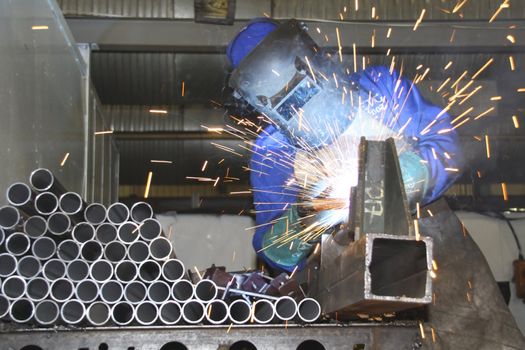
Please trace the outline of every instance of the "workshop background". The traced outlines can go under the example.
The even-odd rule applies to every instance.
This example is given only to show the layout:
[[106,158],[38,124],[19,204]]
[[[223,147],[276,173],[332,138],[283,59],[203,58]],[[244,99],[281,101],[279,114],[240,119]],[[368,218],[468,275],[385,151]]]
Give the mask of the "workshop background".
[[[458,129],[468,162],[462,176],[445,196],[482,250],[498,282],[506,282],[510,295],[510,309],[521,330],[525,333],[525,304],[515,296],[512,262],[518,258],[518,246],[507,222],[497,212],[510,219],[518,240],[525,246],[525,131],[525,2],[518,0],[392,0],[386,1],[358,0],[242,0],[234,1],[233,17],[223,23],[205,23],[211,19],[197,15],[194,0],[112,0],[0,1],[0,99],[2,122],[0,130],[0,188],[4,188],[40,166],[52,169],[68,189],[81,193],[87,201],[108,204],[118,200],[128,203],[145,199],[148,177],[152,181],[146,199],[153,207],[166,230],[173,228],[172,239],[177,256],[189,266],[203,268],[213,263],[233,269],[255,268],[257,263],[250,244],[254,224],[247,163],[251,153],[241,147],[237,137],[223,131],[233,122],[224,108],[224,88],[229,68],[224,49],[238,30],[252,18],[267,16],[276,19],[296,18],[308,22],[312,37],[322,46],[337,48],[336,27],[340,29],[343,61],[349,65],[391,64],[393,56],[408,78],[429,70],[418,86],[422,94],[435,103],[447,105],[436,90],[448,78],[455,82],[466,70],[471,74],[490,62],[475,81],[484,87],[467,104],[476,108],[466,113],[472,121]],[[424,18],[415,33],[412,28],[424,9]],[[467,110],[451,108],[451,114]]]

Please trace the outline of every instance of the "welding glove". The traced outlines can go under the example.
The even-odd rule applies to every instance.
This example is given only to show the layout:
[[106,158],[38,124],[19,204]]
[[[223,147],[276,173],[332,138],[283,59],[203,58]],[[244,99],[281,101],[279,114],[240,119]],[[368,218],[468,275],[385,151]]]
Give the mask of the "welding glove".
[[[285,215],[277,220],[263,236],[262,249],[262,253],[270,260],[283,269],[291,271],[307,257],[311,250],[313,244],[303,241],[304,237],[300,236],[292,237],[303,229],[299,222],[300,218],[294,205],[291,209],[287,210]],[[291,239],[286,239],[287,235]]]
[[421,202],[425,195],[429,182],[429,171],[425,162],[423,162],[421,157],[412,151],[407,151],[399,155],[399,161],[401,172],[410,209],[414,210],[416,207],[416,203]]

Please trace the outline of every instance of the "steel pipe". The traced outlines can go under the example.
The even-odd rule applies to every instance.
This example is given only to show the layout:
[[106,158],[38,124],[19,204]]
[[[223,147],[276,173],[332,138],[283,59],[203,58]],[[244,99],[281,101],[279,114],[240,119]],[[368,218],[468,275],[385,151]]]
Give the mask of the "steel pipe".
[[298,310],[298,306],[295,300],[288,296],[283,296],[278,299],[274,304],[275,308],[275,313],[278,318],[283,321],[287,321],[293,319],[297,314]]
[[156,260],[164,260],[168,259],[172,255],[173,251],[171,242],[167,238],[163,237],[158,237],[149,242],[150,253],[151,257]]
[[69,299],[73,296],[75,288],[73,284],[70,280],[64,278],[60,278],[53,281],[51,285],[50,293],[50,297],[54,300],[58,302],[63,302]]
[[320,317],[321,313],[321,307],[319,303],[316,299],[310,298],[305,298],[299,302],[298,307],[298,316],[301,321],[310,323],[316,321]]
[[87,222],[81,222],[77,224],[73,227],[72,234],[72,239],[81,244],[91,240],[95,240],[95,229],[93,225]]
[[27,285],[25,280],[19,276],[11,276],[4,280],[1,287],[2,293],[4,296],[10,299],[19,299],[23,297],[26,292]]
[[127,283],[132,281],[136,279],[139,272],[138,271],[137,266],[133,262],[128,260],[125,260],[118,263],[115,268],[115,276],[117,280],[123,283]]
[[22,211],[28,215],[35,215],[36,211],[33,204],[34,198],[35,196],[30,187],[26,184],[21,182],[17,182],[9,186],[6,191],[6,197],[9,204],[17,208]]
[[128,325],[133,321],[135,314],[133,305],[127,302],[119,302],[114,304],[111,310],[111,318],[114,323],[120,326]]
[[137,241],[139,238],[138,225],[133,222],[125,222],[118,227],[118,237],[120,241],[126,244],[130,244]]
[[205,317],[205,306],[202,302],[195,300],[190,300],[183,304],[182,311],[182,317],[185,322],[189,324],[197,324],[201,322]]
[[169,301],[162,304],[159,309],[159,318],[161,322],[166,325],[172,325],[176,324],[181,320],[182,314],[181,308],[178,302],[173,301]]
[[50,292],[50,285],[48,281],[44,278],[40,277],[36,277],[31,279],[32,280],[27,281],[26,292],[27,297],[33,301],[33,302],[37,302],[45,299],[49,296]]
[[48,217],[47,222],[48,229],[50,233],[56,236],[62,237],[66,235],[66,233],[70,232],[71,228],[71,220],[68,215],[60,212],[55,212]]
[[9,313],[10,305],[10,300],[5,297],[6,296],[0,295],[0,319],[4,319]]
[[86,318],[91,325],[96,326],[102,326],[108,323],[110,319],[110,315],[111,311],[109,305],[103,302],[94,302],[88,306],[86,313]]
[[162,277],[166,280],[172,282],[182,279],[184,275],[185,271],[184,265],[181,260],[175,259],[169,259],[164,262],[162,266]]
[[80,260],[76,260],[69,262],[67,265],[66,274],[67,278],[74,282],[78,282],[88,278],[90,266],[89,265],[86,261]]
[[102,243],[103,244],[108,244],[113,241],[117,238],[117,229],[113,224],[109,223],[102,223],[97,227],[96,232],[96,239]]
[[77,299],[83,303],[90,303],[94,301],[98,298],[100,292],[98,284],[95,281],[88,279],[78,282],[75,289],[75,295]]
[[0,256],[0,277],[4,277],[2,278],[8,277],[12,275],[16,272],[17,268],[17,259],[12,254],[6,253],[1,253]]
[[195,298],[200,301],[205,302],[209,302],[217,297],[217,293],[218,293],[216,284],[212,281],[207,279],[203,279],[198,282],[195,286]]
[[271,301],[264,299],[259,299],[254,303],[252,307],[253,317],[254,321],[257,323],[265,324],[270,322],[274,319],[275,315],[275,309],[274,305]]
[[61,185],[50,170],[45,168],[40,168],[33,171],[30,175],[29,180],[30,184],[36,191],[41,192],[48,191],[53,193],[58,196],[59,196],[66,192],[65,188]]
[[171,294],[173,298],[174,299],[179,302],[185,302],[193,298],[194,294],[194,286],[190,281],[186,280],[177,280],[172,286]]
[[77,300],[69,300],[64,303],[61,307],[60,314],[62,321],[67,325],[74,325],[80,323],[85,318],[86,310],[84,304]]
[[228,310],[228,305],[223,301],[219,299],[210,302],[206,307],[206,320],[213,324],[221,324],[225,322],[229,317]]
[[139,265],[139,277],[142,281],[147,283],[152,282],[158,280],[161,274],[161,268],[158,262],[152,260],[148,260],[143,262]]
[[84,211],[84,217],[87,222],[93,225],[98,225],[103,223],[107,218],[107,210],[105,206],[99,203],[92,203],[87,206]]
[[69,261],[76,260],[80,255],[80,247],[78,243],[73,240],[68,239],[61,242],[59,244],[57,248],[57,256],[64,261]]
[[66,273],[66,265],[63,260],[59,259],[49,259],[44,265],[42,270],[42,274],[46,279],[50,281],[54,281],[60,279],[64,277]]
[[111,205],[107,210],[107,220],[112,223],[118,225],[122,224],[128,220],[130,215],[128,207],[124,204],[119,202],[116,202]]
[[170,287],[166,282],[162,281],[155,281],[149,285],[147,292],[148,299],[155,303],[161,304],[162,303],[166,302],[170,297]]
[[2,206],[0,209],[0,227],[5,230],[14,230],[18,226],[21,221],[21,216],[19,211],[15,207],[9,206]]
[[105,282],[111,279],[113,275],[114,269],[113,271],[113,266],[110,262],[106,260],[101,259],[92,263],[90,266],[89,274],[92,279],[99,283]]
[[6,234],[3,228],[0,227],[0,249],[5,241]]
[[128,246],[127,253],[128,258],[138,264],[142,262],[147,260],[149,257],[149,248],[148,244],[142,241],[136,241]]
[[83,210],[85,207],[85,203],[82,197],[78,193],[74,192],[67,192],[60,196],[59,201],[59,209],[64,213],[70,216],[75,223],[78,223],[84,220]]
[[50,192],[42,192],[36,196],[34,203],[36,211],[41,215],[47,216],[55,212],[58,208],[58,199],[56,195]]
[[44,326],[55,325],[60,315],[60,309],[59,305],[55,302],[50,300],[44,300],[36,304],[34,318],[37,323]]
[[124,289],[124,299],[128,302],[132,304],[137,304],[143,302],[146,298],[148,293],[148,289],[145,284],[139,281],[134,281],[127,284]]
[[150,219],[146,219],[140,224],[139,229],[139,233],[142,238],[146,241],[150,241],[162,235],[162,227],[159,221],[155,219],[151,218]]
[[91,262],[95,261],[99,259],[103,256],[104,250],[104,249],[101,243],[95,240],[89,240],[82,244],[81,249],[81,257],[87,261]]
[[48,229],[47,224],[47,220],[40,216],[30,216],[24,223],[24,232],[32,238],[38,238],[44,236]]
[[159,314],[159,310],[156,304],[149,302],[143,302],[135,307],[135,318],[137,322],[141,325],[150,325],[156,322],[158,318]]
[[108,260],[112,262],[119,262],[123,260],[126,256],[127,249],[126,248],[124,244],[119,241],[113,241],[111,242],[105,246],[104,253],[104,257]]
[[130,212],[130,219],[137,223],[141,223],[145,220],[153,217],[153,210],[152,208],[148,203],[144,202],[136,202],[136,203],[132,205]]
[[37,238],[34,242],[31,249],[33,256],[41,260],[45,260],[49,259],[55,255],[57,248],[55,241],[52,239],[46,236]]
[[24,233],[16,232],[9,235],[6,240],[5,245],[6,251],[11,254],[15,256],[19,256],[23,255],[29,251],[31,246],[31,242],[28,236]]
[[101,300],[109,304],[115,303],[121,300],[123,296],[123,287],[121,283],[117,281],[111,280],[102,284],[100,291],[100,296]]
[[19,299],[12,301],[10,306],[9,315],[10,319],[18,323],[26,323],[30,321],[33,317],[35,312],[35,308],[33,302],[28,299]]
[[26,255],[18,260],[17,271],[18,275],[23,277],[29,279],[36,277],[41,272],[42,268],[40,261],[35,257],[31,255]]
[[229,306],[229,312],[228,310],[229,317],[232,322],[236,324],[242,324],[246,323],[250,320],[251,316],[251,306],[246,300],[242,299],[237,299],[232,302]]

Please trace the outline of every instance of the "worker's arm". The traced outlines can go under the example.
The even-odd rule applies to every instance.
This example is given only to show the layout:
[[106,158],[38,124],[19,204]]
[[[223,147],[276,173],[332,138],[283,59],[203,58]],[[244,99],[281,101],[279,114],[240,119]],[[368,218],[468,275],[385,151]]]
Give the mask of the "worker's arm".
[[421,183],[426,177],[426,183],[418,200],[423,205],[436,199],[450,187],[460,174],[462,162],[462,155],[457,134],[452,128],[450,115],[443,111],[443,107],[438,107],[426,101],[421,95],[416,85],[408,79],[399,76],[395,69],[391,75],[388,68],[379,66],[368,68],[361,77],[360,81],[368,90],[377,92],[386,97],[393,112],[386,122],[392,129],[399,132],[412,145],[411,150],[401,153],[399,158],[403,177],[405,181],[409,178],[417,183]]
[[309,254],[311,245],[298,239],[293,239],[285,241],[277,241],[286,235],[290,236],[300,231],[300,224],[296,206],[297,196],[297,190],[293,183],[294,179],[294,173],[293,168],[295,156],[295,148],[291,146],[285,136],[272,127],[268,127],[261,133],[252,149],[254,153],[250,162],[251,173],[250,177],[253,193],[257,227],[253,240],[253,245],[259,257],[263,258],[271,267],[291,271]]

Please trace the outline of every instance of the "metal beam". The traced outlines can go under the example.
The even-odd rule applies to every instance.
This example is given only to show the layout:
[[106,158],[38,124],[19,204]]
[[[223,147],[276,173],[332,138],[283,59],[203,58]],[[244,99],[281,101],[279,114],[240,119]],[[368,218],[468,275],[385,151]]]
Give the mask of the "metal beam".
[[[348,21],[343,22],[335,21],[306,21],[315,40],[323,47],[337,47],[336,27],[340,32],[341,46],[345,52],[351,52],[354,42],[361,52],[382,52],[389,48],[407,52],[417,51],[434,53],[455,52],[510,52],[525,51],[523,43],[512,44],[505,39],[509,32],[509,26],[516,26],[512,30],[515,37],[525,37],[525,20],[512,20],[490,23],[483,21],[432,21],[422,22],[414,32],[414,22],[402,21],[390,22],[370,21],[366,22]],[[98,44],[101,50],[128,51],[166,51],[216,53],[224,51],[229,42],[248,21],[236,21],[232,26],[197,23],[187,20],[153,20],[93,18],[67,18],[67,22],[77,42],[92,43]],[[370,37],[375,31],[374,46]],[[391,35],[387,38],[388,28],[392,28]]]

